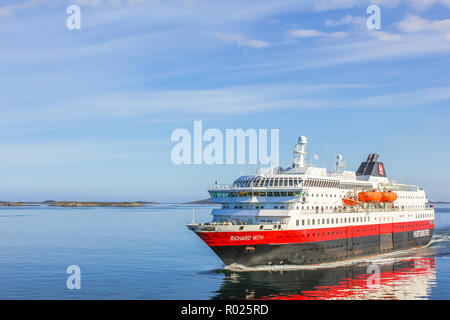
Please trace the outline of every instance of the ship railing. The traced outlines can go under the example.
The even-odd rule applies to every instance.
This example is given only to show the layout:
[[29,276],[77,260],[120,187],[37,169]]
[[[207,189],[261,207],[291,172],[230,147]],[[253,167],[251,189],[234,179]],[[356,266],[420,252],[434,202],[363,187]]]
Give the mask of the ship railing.
[[235,221],[224,221],[222,222],[214,222],[198,223],[195,225],[204,226],[259,226],[264,225],[262,226],[271,225],[276,225],[287,226],[287,223],[276,221],[258,221],[258,223],[251,223]]
[[314,209],[306,210],[302,210],[302,213],[309,214],[323,214],[356,213],[367,213],[367,211],[374,212],[392,212],[415,211],[433,211],[433,208],[425,207],[416,208],[400,207],[385,207],[387,208],[379,207],[372,207],[368,208],[356,207],[348,207],[346,209],[342,208],[325,209],[323,210],[319,209],[319,210]]
[[245,187],[234,184],[213,184],[215,185],[210,185],[208,189],[209,191],[222,190],[232,190],[230,191],[239,190],[284,190],[288,189],[290,190],[299,189],[303,189],[303,185],[298,185],[300,184],[289,186],[255,186],[253,185]]

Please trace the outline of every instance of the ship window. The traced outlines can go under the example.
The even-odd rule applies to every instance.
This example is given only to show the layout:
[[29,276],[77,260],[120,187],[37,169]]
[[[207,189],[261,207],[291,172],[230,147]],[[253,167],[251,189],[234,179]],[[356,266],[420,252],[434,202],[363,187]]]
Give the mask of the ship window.
[[307,219],[307,225],[310,225],[310,219]]
[[280,192],[275,192],[273,193],[275,197],[280,197]]
[[305,223],[305,220],[303,218],[302,220],[302,224],[304,227]]
[[264,178],[260,178],[258,184],[259,187],[263,186],[264,182]]
[[315,219],[312,219],[312,225],[315,225]]
[[296,220],[296,226],[299,226],[299,220]]

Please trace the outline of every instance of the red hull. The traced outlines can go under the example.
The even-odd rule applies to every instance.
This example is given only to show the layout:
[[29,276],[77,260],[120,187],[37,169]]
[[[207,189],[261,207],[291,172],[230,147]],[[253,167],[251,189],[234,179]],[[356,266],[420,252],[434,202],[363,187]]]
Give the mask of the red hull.
[[200,232],[196,234],[209,246],[231,246],[254,245],[277,244],[302,243],[337,240],[358,237],[372,236],[429,229],[434,229],[434,220],[423,220],[421,221],[402,223],[395,223],[373,224],[354,226],[327,228],[320,228],[301,230],[256,231],[222,232]]

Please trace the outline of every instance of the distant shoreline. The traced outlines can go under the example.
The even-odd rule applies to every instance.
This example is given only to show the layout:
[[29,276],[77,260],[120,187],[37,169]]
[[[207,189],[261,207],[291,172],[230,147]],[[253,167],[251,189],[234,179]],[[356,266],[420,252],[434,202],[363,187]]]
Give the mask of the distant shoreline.
[[0,207],[3,206],[21,207],[22,206],[34,206],[47,205],[53,207],[142,207],[146,205],[159,204],[158,202],[143,201],[125,202],[112,202],[90,201],[59,201],[47,200],[42,202],[14,202],[0,201]]
[[43,203],[33,202],[10,202],[0,201],[0,207],[11,206],[17,207],[20,206],[38,206],[42,204]]
[[207,199],[199,200],[190,202],[186,202],[182,204],[212,204],[211,199],[209,198]]
[[[16,201],[0,201],[0,207],[25,207],[34,206],[47,205],[51,207],[143,207],[146,205],[150,205],[163,204],[163,203],[151,201],[134,201],[130,202],[124,201],[119,202],[103,201],[61,201],[48,200],[40,202]],[[199,200],[190,202],[178,203],[181,204],[194,204],[198,205],[205,204],[213,204],[209,199]]]

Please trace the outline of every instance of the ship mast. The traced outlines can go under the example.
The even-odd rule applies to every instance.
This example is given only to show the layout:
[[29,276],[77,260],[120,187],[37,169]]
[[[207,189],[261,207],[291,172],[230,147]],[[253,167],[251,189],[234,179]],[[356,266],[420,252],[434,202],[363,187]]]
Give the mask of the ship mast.
[[298,138],[298,142],[295,146],[293,153],[294,154],[293,167],[294,168],[306,169],[305,156],[308,152],[306,150],[307,140],[306,136],[301,136]]

